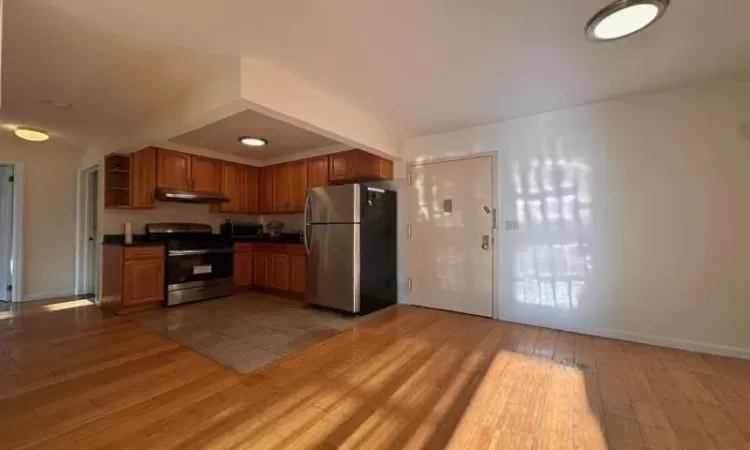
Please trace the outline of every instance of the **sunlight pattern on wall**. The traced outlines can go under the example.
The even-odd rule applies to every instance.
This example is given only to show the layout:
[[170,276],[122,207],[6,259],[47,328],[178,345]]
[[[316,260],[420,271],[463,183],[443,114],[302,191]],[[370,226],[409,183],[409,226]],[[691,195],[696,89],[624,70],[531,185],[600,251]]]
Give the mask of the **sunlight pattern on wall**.
[[586,291],[587,283],[593,269],[593,263],[589,244],[592,228],[592,217],[591,168],[579,159],[533,158],[527,161],[514,161],[511,165],[513,185],[516,194],[515,213],[518,222],[517,243],[513,261],[514,299],[517,303],[551,308],[566,309],[578,308]]

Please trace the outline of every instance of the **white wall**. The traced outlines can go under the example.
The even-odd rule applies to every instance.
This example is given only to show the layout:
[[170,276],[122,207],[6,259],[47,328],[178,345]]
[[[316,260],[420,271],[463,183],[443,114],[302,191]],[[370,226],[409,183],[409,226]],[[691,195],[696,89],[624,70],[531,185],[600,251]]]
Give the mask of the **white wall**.
[[[669,90],[409,140],[404,150],[408,162],[487,152],[496,153],[499,177],[499,282],[497,308],[499,318],[503,319],[672,346],[750,357],[750,264],[750,240],[745,238],[750,229],[750,76]],[[505,231],[506,220],[520,220],[520,231]]]
[[42,143],[32,143],[20,140],[4,130],[0,135],[0,160],[20,162],[24,164],[22,192],[24,223],[22,247],[23,257],[23,298],[28,299],[72,295],[74,287],[75,238],[76,220],[76,180],[81,152],[75,149],[66,148],[53,140]]

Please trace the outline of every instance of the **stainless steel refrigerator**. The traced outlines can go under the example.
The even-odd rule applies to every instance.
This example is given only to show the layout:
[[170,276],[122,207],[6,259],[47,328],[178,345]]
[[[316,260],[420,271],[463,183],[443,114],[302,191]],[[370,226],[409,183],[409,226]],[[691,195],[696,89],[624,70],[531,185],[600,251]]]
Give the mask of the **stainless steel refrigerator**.
[[397,193],[371,184],[352,184],[347,185],[313,188],[308,190],[304,216],[304,240],[308,255],[307,291],[309,303],[355,314],[366,314],[397,302]]

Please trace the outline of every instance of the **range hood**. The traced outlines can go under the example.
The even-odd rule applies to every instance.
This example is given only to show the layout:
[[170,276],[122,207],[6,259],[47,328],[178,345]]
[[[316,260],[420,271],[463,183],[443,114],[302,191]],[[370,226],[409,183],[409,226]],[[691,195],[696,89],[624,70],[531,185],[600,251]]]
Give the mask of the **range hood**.
[[216,204],[229,201],[229,198],[224,194],[212,192],[200,192],[178,189],[158,188],[156,191],[156,198],[161,201],[179,202],[188,203]]

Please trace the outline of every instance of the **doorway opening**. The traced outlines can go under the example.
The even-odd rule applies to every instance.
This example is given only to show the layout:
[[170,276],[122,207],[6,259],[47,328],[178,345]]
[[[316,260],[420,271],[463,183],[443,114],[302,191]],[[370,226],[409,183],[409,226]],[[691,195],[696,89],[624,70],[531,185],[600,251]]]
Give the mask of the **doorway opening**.
[[495,272],[494,230],[496,226],[496,217],[494,171],[494,160],[492,156],[481,156],[462,159],[409,165],[409,223],[407,228],[408,304],[494,318]]
[[96,299],[98,290],[98,264],[99,254],[98,229],[99,201],[98,194],[99,176],[98,165],[80,171],[78,201],[78,258],[76,282],[76,293],[79,297]]
[[15,169],[14,165],[6,164],[0,164],[0,301],[7,302],[14,301],[14,291],[16,291],[14,284],[15,274],[17,270],[17,263],[14,250],[14,237],[15,229],[14,225],[15,207]]

